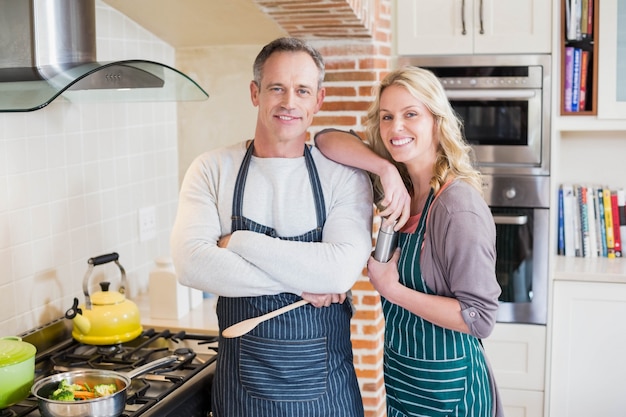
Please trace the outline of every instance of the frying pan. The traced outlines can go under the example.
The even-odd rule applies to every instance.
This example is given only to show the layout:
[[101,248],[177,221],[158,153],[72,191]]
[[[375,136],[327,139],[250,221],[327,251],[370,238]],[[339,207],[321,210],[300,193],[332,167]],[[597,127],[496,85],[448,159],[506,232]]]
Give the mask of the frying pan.
[[[38,400],[39,410],[43,417],[118,417],[123,413],[127,397],[127,391],[131,384],[131,379],[154,369],[163,367],[174,362],[179,359],[179,355],[174,354],[153,361],[126,373],[108,370],[84,369],[65,372],[45,377],[34,384],[31,391]],[[92,387],[98,384],[114,384],[118,387],[114,394],[98,398],[68,402],[48,399],[53,391],[57,389],[60,381],[66,379],[70,384],[74,383],[87,384]]]

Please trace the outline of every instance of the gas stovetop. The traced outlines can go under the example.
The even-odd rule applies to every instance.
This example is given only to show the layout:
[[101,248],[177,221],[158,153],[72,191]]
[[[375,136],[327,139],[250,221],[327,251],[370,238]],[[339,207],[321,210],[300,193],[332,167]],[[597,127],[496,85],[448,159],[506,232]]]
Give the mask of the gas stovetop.
[[[64,319],[60,319],[42,327],[20,335],[23,340],[37,346],[37,352],[35,362],[35,381],[56,373],[80,369],[104,369],[119,372],[127,372],[153,361],[167,356],[176,355],[177,361],[133,378],[129,390],[125,409],[121,417],[148,416],[167,416],[204,417],[210,415],[211,385],[214,373],[217,350],[217,336],[190,334],[184,332],[172,333],[168,330],[160,331],[145,328],[141,335],[132,341],[113,345],[98,346],[83,344],[74,340],[71,335],[71,321]],[[9,416],[40,416],[36,397],[30,395],[26,400],[0,411],[0,417]]]

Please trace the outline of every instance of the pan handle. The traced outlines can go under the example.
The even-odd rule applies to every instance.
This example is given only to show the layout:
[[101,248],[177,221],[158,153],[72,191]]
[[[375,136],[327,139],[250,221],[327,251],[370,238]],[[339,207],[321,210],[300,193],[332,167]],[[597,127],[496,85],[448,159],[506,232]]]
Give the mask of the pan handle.
[[170,355],[150,362],[146,364],[127,372],[124,372],[124,375],[131,379],[155,369],[163,367],[177,361],[180,357],[177,355]]
[[[139,367],[131,370],[127,372],[112,371],[122,375],[130,379],[134,378],[155,369],[159,368],[164,367],[175,362],[180,359],[180,355],[173,354],[150,362]],[[98,369],[92,368],[71,368],[64,366],[60,365],[56,365],[52,368],[56,371],[62,372],[83,371],[98,371]]]

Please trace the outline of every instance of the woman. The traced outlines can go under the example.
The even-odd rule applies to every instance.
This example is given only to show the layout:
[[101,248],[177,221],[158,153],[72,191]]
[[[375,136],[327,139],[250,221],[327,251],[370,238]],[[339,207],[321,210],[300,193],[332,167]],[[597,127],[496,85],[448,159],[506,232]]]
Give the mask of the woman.
[[368,276],[381,297],[385,320],[385,346],[384,365],[388,417],[421,416],[501,416],[502,412],[495,382],[480,340],[490,334],[495,324],[500,288],[495,275],[495,226],[489,209],[482,197],[481,176],[471,163],[469,146],[463,139],[460,123],[453,110],[438,79],[429,71],[414,66],[393,71],[381,83],[367,117],[369,147],[353,135],[335,130],[320,131],[315,143],[326,156],[339,162],[366,170],[374,174],[375,188],[384,195],[381,214],[388,221],[398,220],[399,248],[388,263],[381,263],[370,257],[368,264]]

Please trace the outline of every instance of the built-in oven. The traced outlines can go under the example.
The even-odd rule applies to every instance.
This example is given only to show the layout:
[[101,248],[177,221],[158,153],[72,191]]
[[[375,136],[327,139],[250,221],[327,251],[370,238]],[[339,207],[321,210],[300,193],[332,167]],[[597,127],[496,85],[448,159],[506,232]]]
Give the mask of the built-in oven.
[[399,66],[414,65],[429,69],[441,80],[451,104],[462,120],[465,137],[473,147],[477,161],[483,172],[498,174],[549,175],[549,156],[551,59],[549,55],[482,55],[475,56],[418,57],[404,56],[398,59]]
[[549,255],[549,209],[550,191],[549,176],[510,176],[485,174],[483,178],[484,184],[484,196],[491,209],[496,227],[496,276],[501,288],[500,303],[497,319],[498,322],[520,323],[545,325],[547,320]]
[[464,134],[473,149],[477,166],[483,172],[485,199],[491,209],[496,227],[496,275],[502,290],[498,315],[498,322],[523,323],[545,325],[547,319],[548,284],[550,173],[550,115],[551,55],[432,56],[403,56],[398,58],[398,66],[412,65],[430,69],[440,79],[453,108],[462,120]]

